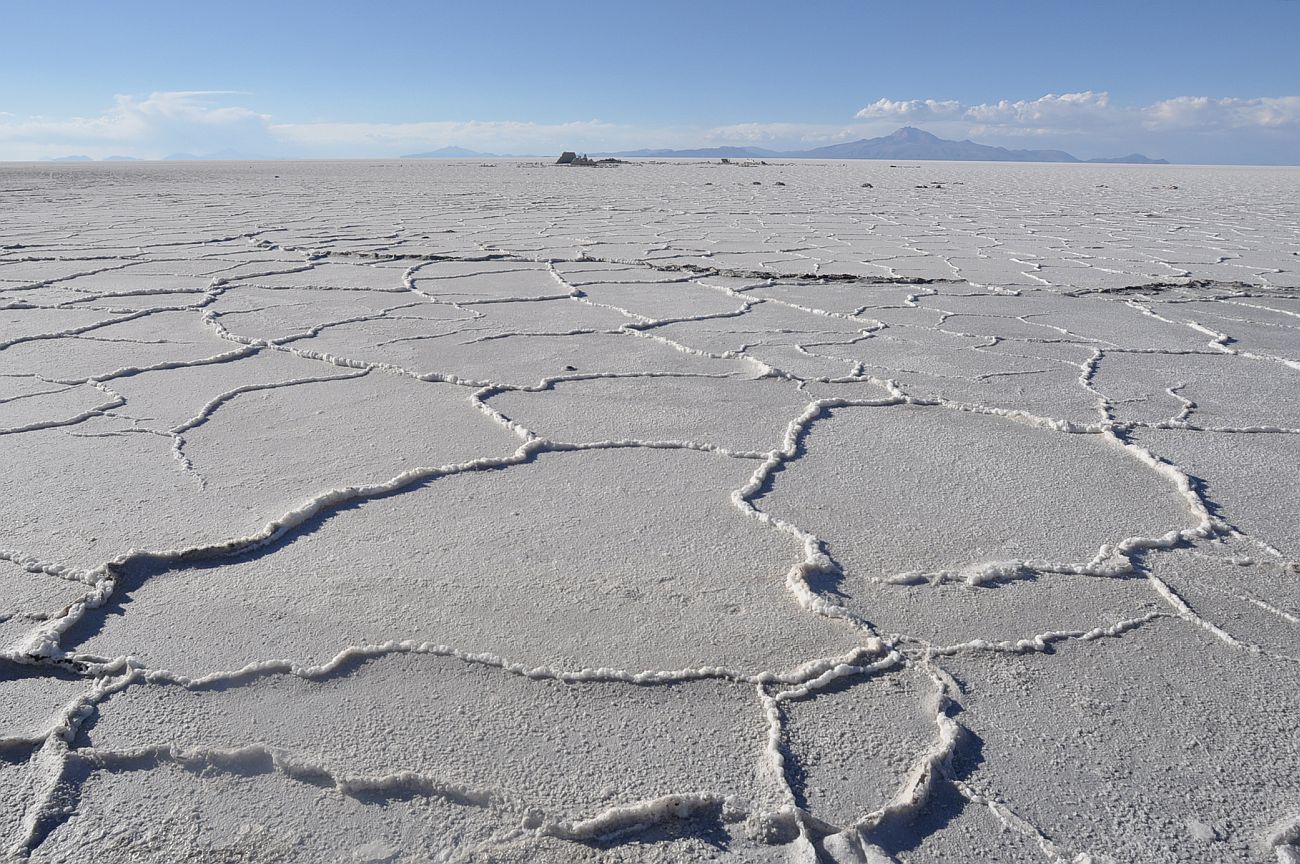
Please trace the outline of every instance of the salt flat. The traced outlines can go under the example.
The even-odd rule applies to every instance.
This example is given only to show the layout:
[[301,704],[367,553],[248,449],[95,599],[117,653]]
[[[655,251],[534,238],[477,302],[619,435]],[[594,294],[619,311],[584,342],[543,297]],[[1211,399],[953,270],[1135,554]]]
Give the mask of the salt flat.
[[949,163],[630,164],[594,170],[506,160],[0,166],[0,837],[9,856],[36,861],[689,861],[1300,862],[1300,170]]

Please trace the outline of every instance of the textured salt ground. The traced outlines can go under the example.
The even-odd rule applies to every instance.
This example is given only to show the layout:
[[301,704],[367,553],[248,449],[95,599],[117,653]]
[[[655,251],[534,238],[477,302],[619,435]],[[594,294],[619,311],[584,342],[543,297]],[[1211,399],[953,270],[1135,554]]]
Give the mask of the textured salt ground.
[[683,353],[650,338],[629,339],[621,335],[601,333],[566,336],[515,334],[487,341],[476,338],[477,334],[455,334],[419,340],[399,339],[412,333],[405,327],[394,340],[394,334],[359,324],[339,326],[293,344],[296,350],[354,357],[362,362],[399,366],[421,375],[438,375],[481,385],[498,384],[525,386],[572,371],[624,374],[640,372],[733,373],[754,372],[754,365],[741,362],[717,363],[709,358]]
[[[1095,396],[1078,386],[1080,366],[1050,358],[1015,356],[1022,343],[990,345],[988,341],[963,335],[938,334],[898,328],[864,340],[842,344],[822,344],[813,349],[820,355],[858,363],[863,373],[894,381],[911,395],[1021,412],[1086,424],[1096,419]],[[1037,348],[1027,344],[1022,349],[1030,353]],[[992,349],[1009,345],[1001,352]]]
[[933,719],[924,709],[929,682],[914,674],[891,673],[829,687],[802,699],[792,700],[782,706],[786,744],[792,756],[788,768],[797,802],[815,816],[834,824],[850,824],[888,801],[910,771],[915,754],[923,750],[935,732]]
[[[1294,393],[1296,373],[1281,364],[1216,354],[1180,355],[1109,353],[1097,376],[1097,386],[1111,398],[1117,419],[1155,424],[1175,419],[1204,428],[1272,427],[1285,429],[1295,418],[1290,401]],[[1238,398],[1243,391],[1251,394],[1249,401]]]
[[0,388],[7,394],[0,398],[0,434],[14,434],[52,423],[73,424],[100,406],[112,405],[116,401],[113,396],[88,384],[51,384],[33,379],[12,378],[0,380]]
[[[698,285],[680,282],[629,282],[621,284],[590,283],[578,280],[575,276],[584,274],[565,274],[565,282],[577,288],[594,303],[611,306],[646,319],[675,319],[685,317],[729,315],[744,310],[745,298],[728,295],[720,291],[715,294],[701,292]],[[614,273],[609,278],[620,277],[625,278],[631,274]]]
[[548,301],[506,302],[470,306],[475,325],[483,328],[483,334],[566,332],[577,330],[615,331],[636,319],[621,311],[589,304],[576,304],[565,298]]
[[[1001,417],[934,407],[885,406],[836,408],[805,437],[802,456],[776,475],[771,489],[758,503],[759,508],[826,539],[827,551],[839,562],[848,583],[840,588],[853,596],[874,581],[917,581],[925,574],[946,573],[961,580],[990,564],[1036,560],[1062,565],[1090,561],[1104,544],[1114,544],[1134,535],[1155,536],[1195,524],[1176,488],[1100,435],[1072,434],[1038,428]],[[1108,478],[1104,487],[1094,481],[1099,472]]]
[[747,347],[746,354],[752,357],[761,357],[762,362],[786,375],[797,376],[807,391],[815,384],[831,380],[861,376],[864,372],[855,362],[814,352],[822,351],[821,347],[809,348],[796,344],[770,344],[761,339]]
[[473,319],[473,313],[448,306],[433,306],[405,292],[393,295],[387,293],[354,291],[345,292],[304,289],[252,289],[225,295],[211,305],[211,311],[228,331],[241,337],[276,342],[289,342],[312,336],[323,325],[340,326],[342,322],[361,320],[397,323],[415,321],[430,329],[444,326],[448,332],[468,325]]
[[[112,697],[101,721],[83,727],[80,744],[109,762],[161,746],[209,763],[211,771],[221,772],[221,753],[257,737],[260,747],[283,753],[299,783],[352,782],[364,798],[359,778],[397,777],[390,793],[377,786],[374,797],[404,797],[421,784],[400,774],[411,771],[453,791],[446,794],[493,810],[501,822],[552,822],[585,818],[607,808],[657,797],[667,789],[695,789],[744,798],[759,796],[752,804],[771,807],[778,795],[761,776],[748,743],[765,732],[750,686],[712,681],[639,688],[607,683],[538,682],[497,669],[426,655],[396,655],[353,664],[319,681],[276,675],[231,688],[136,687]],[[262,753],[232,758],[229,772],[240,773],[242,761],[258,763]],[[551,769],[557,759],[566,766],[562,773]]]
[[585,173],[531,163],[428,163],[14,167],[0,200],[0,502],[7,531],[0,541],[0,830],[6,850],[31,860],[494,861],[1292,861],[1300,840],[1294,745],[1300,600],[1294,512],[1300,175],[1293,172],[1110,166],[636,165]]
[[233,361],[186,367],[154,370],[117,378],[103,384],[125,399],[129,408],[124,405],[115,414],[171,429],[181,426],[203,414],[205,408],[225,394],[233,394],[229,400],[213,407],[215,411],[229,410],[240,398],[258,392],[247,388],[270,387],[307,379],[341,378],[356,374],[355,370],[326,367],[319,363],[280,351],[259,351]]
[[88,690],[87,683],[70,674],[42,675],[36,670],[8,667],[0,671],[0,829],[6,837],[20,836],[24,818],[31,803],[38,798],[46,781],[47,767],[39,764],[37,754],[44,739],[52,733],[64,708]]
[[985,789],[1062,846],[1067,857],[1080,851],[1121,861],[1265,861],[1272,851],[1259,841],[1277,824],[1293,818],[1300,796],[1294,779],[1300,767],[1300,733],[1293,701],[1279,686],[1278,675],[1289,679],[1294,670],[1276,660],[1223,651],[1211,635],[1162,621],[1123,640],[1064,646],[1055,654],[1006,658],[988,654],[944,662],[962,686],[962,721],[979,745],[964,747],[954,766],[975,789]]
[[658,335],[683,343],[699,350],[717,353],[744,351],[746,345],[758,342],[765,344],[798,344],[802,342],[849,340],[873,328],[873,322],[866,320],[859,321],[814,314],[788,306],[771,303],[763,303],[753,307],[743,318],[690,321],[666,325],[653,331]]
[[1292,563],[1280,561],[1247,542],[1233,542],[1218,548],[1183,551],[1173,555],[1157,557],[1149,562],[1151,572],[1171,586],[1198,614],[1213,622],[1229,636],[1242,644],[1274,655],[1300,657],[1295,631],[1300,615],[1300,571]]
[[[250,557],[211,567],[127,575],[121,605],[107,607],[101,624],[88,624],[81,650],[102,656],[136,655],[149,665],[195,675],[207,670],[235,669],[268,657],[308,664],[325,663],[344,646],[412,639],[525,664],[573,669],[670,670],[724,667],[748,674],[795,665],[789,658],[838,657],[862,643],[859,636],[824,619],[809,619],[790,600],[782,579],[801,554],[797,542],[743,517],[728,501],[728,489],[740,486],[754,467],[752,461],[686,450],[617,450],[541,454],[532,463],[438,478],[415,493],[372,501],[311,525],[292,540]],[[593,535],[604,539],[597,547],[582,542]]]
[[791,383],[768,379],[677,377],[562,379],[546,389],[507,391],[491,396],[487,404],[516,422],[546,437],[567,441],[598,440],[605,436],[615,440],[668,441],[703,441],[736,452],[767,452],[783,436],[789,417],[801,411],[809,399]]
[[[173,456],[174,438],[162,431],[178,428],[181,414],[199,415],[203,402],[235,389],[228,380],[195,397],[167,382],[155,385],[147,402],[160,399],[184,405],[150,432],[138,432],[142,422],[124,417],[100,417],[78,425],[71,435],[58,428],[12,437],[12,461],[5,473],[6,494],[0,501],[8,529],[5,542],[40,560],[84,570],[133,550],[163,550],[219,541],[251,532],[321,492],[343,485],[383,481],[414,466],[462,463],[486,456],[506,456],[519,445],[516,438],[474,409],[462,388],[389,376],[368,376],[243,392],[213,410],[208,421],[183,432],[188,470]],[[282,380],[283,371],[260,368],[252,375],[271,385]],[[61,465],[96,464],[95,471],[64,471]],[[321,365],[316,375],[336,376],[343,370]],[[143,415],[143,426],[150,428],[151,411]],[[322,451],[337,454],[322,460]]]
[[19,639],[41,621],[58,614],[87,593],[90,587],[81,582],[39,571],[34,572],[11,561],[0,560],[0,597],[4,598],[0,613],[0,639],[9,644]]
[[[87,777],[76,820],[61,825],[29,859],[34,862],[70,862],[84,860],[85,848],[93,848],[107,860],[140,861],[257,861],[292,862],[335,861],[363,864],[463,860],[523,864],[543,860],[621,864],[651,860],[678,861],[782,862],[788,860],[786,848],[732,837],[725,822],[720,829],[716,820],[648,830],[614,845],[579,844],[502,827],[491,810],[425,799],[393,800],[382,804],[327,793],[273,773],[247,775],[193,772],[167,763],[124,772],[99,772]],[[140,792],[142,775],[157,784],[157,791]],[[129,824],[120,819],[125,806],[137,817]]]
[[1300,436],[1288,435],[1195,432],[1182,434],[1162,429],[1143,429],[1136,432],[1136,438],[1153,451],[1182,466],[1203,484],[1207,495],[1216,505],[1221,518],[1249,537],[1279,552],[1282,559],[1293,562],[1300,558],[1300,497],[1295,493],[1300,486]]

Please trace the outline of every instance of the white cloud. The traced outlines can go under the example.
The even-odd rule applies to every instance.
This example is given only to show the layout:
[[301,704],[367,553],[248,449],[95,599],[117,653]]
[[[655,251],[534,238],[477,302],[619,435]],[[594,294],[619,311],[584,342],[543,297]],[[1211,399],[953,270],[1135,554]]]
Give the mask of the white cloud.
[[1300,153],[1300,96],[1260,97],[1255,98],[1182,96],[1142,105],[1117,104],[1105,91],[1083,91],[1074,93],[1048,94],[1034,99],[967,104],[952,100],[878,100],[858,111],[858,118],[924,124],[928,130],[948,138],[973,138],[982,142],[1014,146],[1057,147],[1076,150],[1080,156],[1111,155],[1138,150],[1180,161],[1250,161],[1295,163]]
[[239,94],[223,91],[172,91],[152,93],[145,97],[122,95],[115,97],[113,106],[99,116],[65,118],[0,116],[0,155],[9,158],[34,158],[78,152],[101,156],[125,150],[137,155],[159,156],[178,151],[212,152],[227,148],[264,147],[272,143],[268,134],[270,118],[243,107],[216,105],[220,98]]
[[1100,124],[1107,125],[1115,121],[1117,113],[1106,92],[1083,91],[1078,93],[1049,94],[1033,100],[1001,101],[996,103],[982,104],[966,107],[961,114],[962,118],[985,128],[1019,128],[1035,134],[1053,133],[1070,133],[1081,128],[1094,129]]
[[963,104],[955,100],[891,100],[882,98],[858,111],[857,118],[892,118],[903,122],[944,121],[965,124],[972,134],[1075,135],[1140,128],[1152,131],[1189,130],[1199,131],[1300,128],[1300,97],[1216,98],[1183,96],[1140,106],[1127,106],[1114,103],[1107,92],[1082,91],[1074,93],[1048,94],[1035,99],[972,104]]
[[698,135],[700,130],[657,130],[592,120],[545,124],[517,121],[443,121],[388,123],[329,122],[287,123],[230,102],[242,94],[229,91],[167,91],[141,96],[118,95],[109,109],[94,117],[21,117],[0,112],[0,160],[42,159],[77,153],[97,158],[116,154],[156,159],[179,151],[203,155],[230,149],[249,156],[284,157],[340,157],[389,156],[452,145],[499,152],[548,152],[579,147],[589,150],[647,147],[646,141]]
[[1162,130],[1187,129],[1198,130],[1249,129],[1275,129],[1300,128],[1300,96],[1268,97],[1245,99],[1235,98],[1179,97],[1158,102],[1149,107],[1143,114],[1143,123],[1147,128]]
[[173,91],[153,93],[143,97],[119,96],[103,114],[86,118],[19,117],[0,113],[0,159],[40,159],[79,153],[97,158],[121,154],[156,159],[179,151],[203,155],[229,149],[249,156],[328,158],[391,156],[453,145],[490,152],[547,154],[573,148],[593,152],[655,147],[693,147],[716,144],[748,144],[783,149],[815,146],[889,130],[870,126],[835,124],[753,123],[714,127],[656,127],[609,123],[598,119],[553,123],[517,121],[435,121],[388,123],[344,122],[287,123],[230,102],[242,94],[224,91]]
[[155,159],[178,151],[206,154],[230,149],[254,157],[384,157],[454,145],[493,152],[546,154],[570,148],[594,152],[654,147],[692,147],[737,144],[782,149],[802,149],[889,133],[902,124],[915,123],[947,138],[971,137],[987,143],[1064,147],[1084,157],[1142,150],[1179,161],[1296,161],[1300,148],[1300,96],[1240,98],[1178,97],[1140,106],[1117,105],[1106,92],[1051,93],[1036,99],[968,104],[948,99],[878,100],[858,111],[854,122],[834,124],[762,122],[705,127],[648,126],[612,123],[596,119],[556,123],[515,121],[339,122],[287,123],[239,104],[247,94],[225,91],[162,91],[143,96],[118,96],[102,114],[89,117],[22,117],[0,111],[0,159],[40,159],[80,153],[97,158],[118,154]]
[[941,120],[959,117],[963,110],[960,102],[953,100],[902,100],[896,101],[883,98],[859,110],[855,116],[860,119],[888,119],[903,122],[921,122],[929,120]]

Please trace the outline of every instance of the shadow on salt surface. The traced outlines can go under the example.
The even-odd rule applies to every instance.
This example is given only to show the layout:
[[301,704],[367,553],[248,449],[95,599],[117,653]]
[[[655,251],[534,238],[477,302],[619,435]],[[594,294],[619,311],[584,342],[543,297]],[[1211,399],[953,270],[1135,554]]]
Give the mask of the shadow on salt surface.
[[[951,782],[943,782],[934,789],[916,817],[905,824],[888,824],[870,834],[870,841],[887,855],[910,864],[927,861],[996,861],[1002,864],[1024,860],[1038,862],[1042,860],[1041,852],[1034,848],[1032,857],[1003,857],[1016,852],[1029,853],[1030,843],[1017,844],[998,837],[1009,848],[993,849],[980,847],[996,836],[1011,834],[993,824],[991,815],[984,818],[991,824],[981,826],[977,807],[963,798]],[[974,739],[976,749],[980,743],[977,736],[965,733],[962,743]],[[942,842],[952,834],[962,835],[956,844]],[[970,835],[975,833],[971,827],[983,828],[978,840]],[[947,854],[957,854],[950,858],[935,852],[938,845]],[[991,852],[998,857],[987,857]]]
[[[1103,546],[1134,536],[1157,536],[1198,523],[1174,485],[1097,435],[1054,432],[997,417],[932,407],[894,406],[836,409],[810,426],[798,458],[773,475],[755,506],[821,538],[846,575],[838,587],[848,607],[882,629],[944,644],[973,639],[1017,639],[1048,631],[1110,624],[1162,607],[1140,580],[1057,574],[1033,581],[1022,577],[1089,563]],[[1011,580],[1006,588],[994,592],[973,587]]]
[[[431,860],[480,860],[503,864],[604,864],[621,859],[660,864],[707,860],[750,864],[789,861],[786,848],[753,845],[731,835],[712,834],[707,840],[652,830],[624,842],[622,855],[600,847],[543,837],[503,827],[495,812],[432,799],[392,801],[381,807],[328,793],[277,775],[234,776],[213,773],[195,774],[173,765],[159,765],[146,775],[155,794],[140,795],[141,776],[135,772],[100,772],[87,777],[76,810],[66,822],[56,827],[29,859],[35,864],[63,864],[84,859],[88,848],[104,861],[271,862],[275,864],[318,864],[327,860],[360,864],[424,864]],[[709,832],[707,825],[687,825],[691,829]]]
[[91,683],[62,669],[47,667],[26,667],[0,663],[0,855],[4,855],[21,834],[23,821],[29,808],[48,784],[48,765],[43,764],[39,754],[45,738],[62,723],[62,714],[68,704],[89,691]]
[[35,798],[42,785],[42,771],[32,751],[0,746],[0,842],[3,846],[3,852],[7,852],[14,838],[21,836],[22,826],[29,805]]
[[[756,753],[766,727],[750,686],[718,680],[633,687],[621,682],[565,682],[535,679],[456,658],[416,654],[392,654],[353,662],[309,678],[284,673],[190,686],[140,681],[105,700],[74,743],[77,761],[110,773],[174,764],[200,776],[258,777],[276,775],[386,810],[402,802],[452,803],[478,812],[469,818],[493,821],[499,830],[571,825],[604,811],[670,795],[703,792],[720,798],[679,823],[575,839],[601,848],[629,842],[662,843],[690,832],[706,843],[725,846],[731,839],[722,824],[744,821],[751,808],[774,809],[780,797]],[[435,848],[455,843],[448,835]]]
[[[60,613],[92,590],[87,584],[42,572],[33,572],[13,562],[0,559],[0,609],[0,646],[14,645],[24,635]],[[0,707],[0,729],[3,725],[4,711]]]
[[935,736],[934,715],[928,710],[930,681],[914,670],[886,672],[865,677],[841,679],[804,697],[781,702],[786,773],[797,804],[815,817],[833,825],[848,826],[887,803],[904,781],[919,753],[923,752]]
[[60,711],[72,700],[88,691],[91,685],[87,680],[59,667],[25,667],[6,662],[0,665],[0,759],[5,753],[29,752],[39,746],[40,739],[60,722]]
[[1225,521],[1251,538],[1270,547],[1285,560],[1300,561],[1300,497],[1294,491],[1300,487],[1300,435],[1196,432],[1158,429],[1136,429],[1131,434],[1134,440],[1198,478],[1202,478],[1204,492]]
[[971,788],[998,801],[1060,845],[1063,859],[1090,853],[1094,860],[1256,862],[1275,857],[1267,844],[1271,829],[1300,808],[1300,791],[1294,781],[1300,769],[1300,718],[1284,682],[1293,665],[1242,651],[1230,651],[1200,627],[1168,618],[1124,635],[1124,639],[1062,644],[1054,655],[969,654],[938,661],[961,683],[962,724],[985,739],[980,764],[964,767],[960,750],[954,766],[969,773]]
[[89,848],[102,860],[143,861],[200,861],[317,862],[333,860],[391,864],[407,849],[440,849],[465,853],[491,842],[496,825],[477,818],[477,811],[447,803],[413,802],[378,809],[346,797],[323,795],[319,789],[275,775],[194,774],[176,765],[163,764],[150,768],[146,776],[156,795],[140,796],[141,774],[135,771],[85,772],[74,814],[53,829],[29,860],[43,864],[83,859]]
[[[528,462],[500,470],[461,473],[312,522],[267,549],[211,567],[184,567],[163,571],[144,562],[130,571],[114,605],[92,613],[68,637],[96,655],[138,654],[148,665],[186,671],[232,669],[268,657],[322,663],[348,645],[381,643],[394,639],[429,640],[471,652],[487,652],[528,665],[551,664],[573,669],[675,670],[719,665],[748,672],[785,670],[814,657],[842,656],[862,644],[862,633],[801,610],[786,590],[782,577],[799,559],[799,542],[738,513],[728,495],[753,472],[753,462],[693,451],[636,448],[541,454]],[[579,539],[606,538],[590,549]]]

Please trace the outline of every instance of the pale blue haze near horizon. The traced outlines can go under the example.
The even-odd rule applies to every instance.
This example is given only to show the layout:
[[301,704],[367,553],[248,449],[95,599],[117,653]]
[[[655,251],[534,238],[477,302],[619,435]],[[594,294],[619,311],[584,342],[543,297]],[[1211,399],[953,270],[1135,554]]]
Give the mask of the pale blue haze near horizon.
[[67,155],[159,157],[175,151],[232,151],[251,156],[385,156],[452,145],[497,152],[549,152],[562,145],[591,150],[732,145],[801,148],[879,135],[910,124],[942,135],[1013,147],[1062,148],[1087,158],[1138,151],[1181,161],[1300,163],[1300,66],[1293,57],[1300,34],[1300,1],[1254,0],[1240,4],[1151,2],[817,3],[799,7],[774,2],[530,3],[431,4],[415,2],[198,4],[72,0],[56,4],[15,0],[6,4],[0,68],[0,159],[42,159]]

